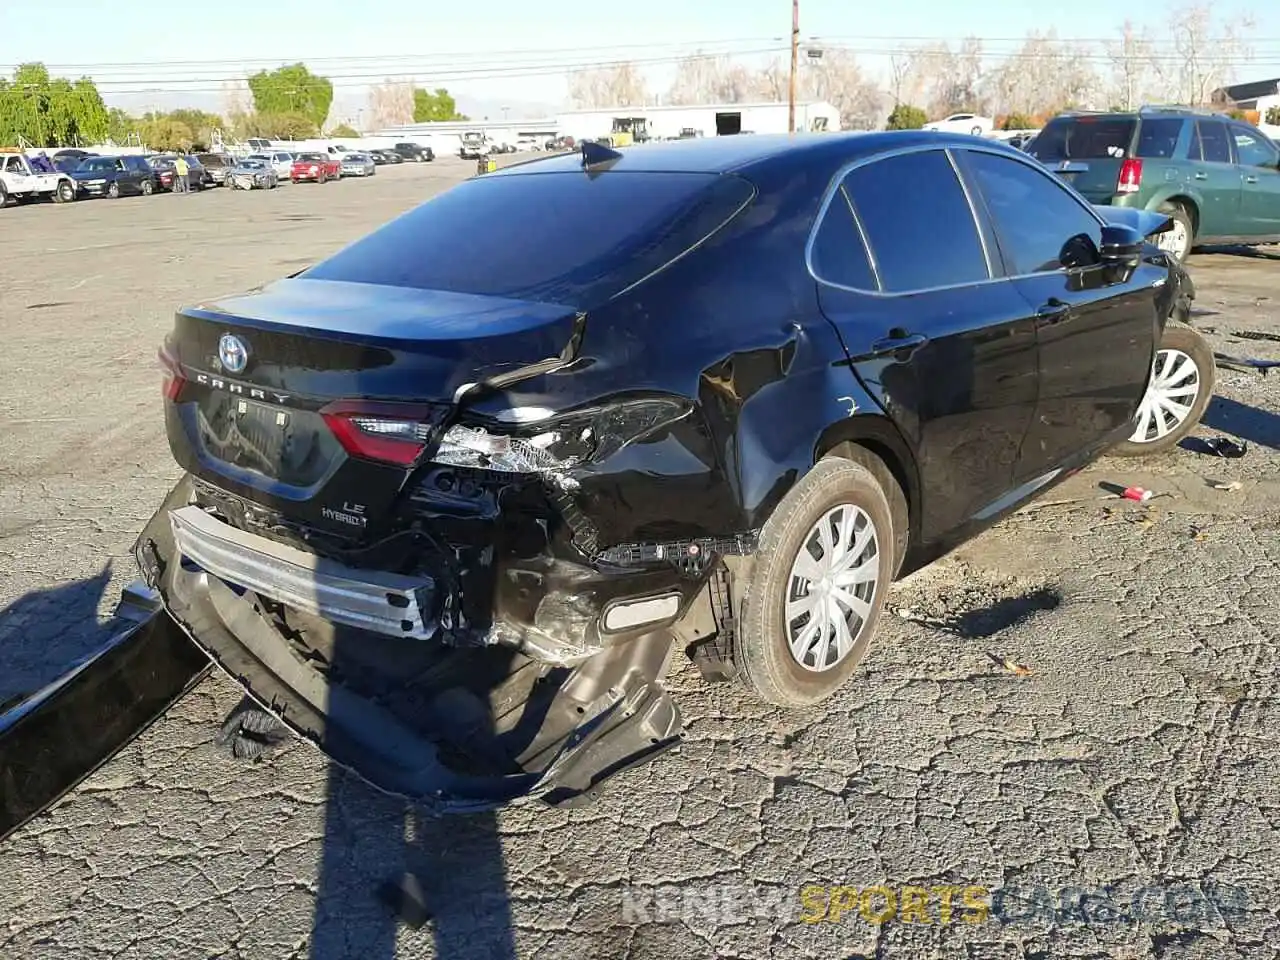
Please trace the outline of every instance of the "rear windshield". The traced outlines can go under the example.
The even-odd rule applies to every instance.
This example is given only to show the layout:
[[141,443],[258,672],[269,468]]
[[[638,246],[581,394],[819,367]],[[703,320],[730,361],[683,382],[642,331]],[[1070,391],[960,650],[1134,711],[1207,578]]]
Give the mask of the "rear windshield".
[[1050,121],[1036,137],[1028,152],[1042,161],[1116,159],[1125,157],[1132,141],[1136,122],[1133,117],[1062,117]]
[[591,176],[579,172],[508,174],[471,179],[432,199],[301,274],[302,278],[366,283],[561,303],[584,309],[609,298],[663,266],[726,224],[754,196],[754,187],[743,178],[716,174],[614,171]]

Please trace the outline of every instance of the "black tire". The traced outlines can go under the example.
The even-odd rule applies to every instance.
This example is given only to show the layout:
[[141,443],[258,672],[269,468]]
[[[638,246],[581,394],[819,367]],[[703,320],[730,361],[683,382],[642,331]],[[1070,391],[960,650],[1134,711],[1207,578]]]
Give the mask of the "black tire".
[[[1152,375],[1161,367],[1161,356],[1168,362],[1169,356],[1165,351],[1177,351],[1192,360],[1195,366],[1197,392],[1186,416],[1163,436],[1143,442],[1133,439],[1133,435],[1110,450],[1108,454],[1118,457],[1139,457],[1163,453],[1173,448],[1198,425],[1212,397],[1215,385],[1216,367],[1211,346],[1197,331],[1183,324],[1171,321],[1166,326],[1158,347]],[[1141,406],[1134,422],[1135,436],[1144,414]],[[1179,380],[1185,390],[1192,380],[1189,375]]]
[[113,181],[109,186],[106,194],[109,199],[118,199],[121,195],[121,190],[118,181]]
[[9,196],[3,183],[0,183],[0,209],[5,208],[8,204]]
[[1193,218],[1190,212],[1183,204],[1176,202],[1164,202],[1157,208],[1157,212],[1170,216],[1177,222],[1178,229],[1182,230],[1186,240],[1185,244],[1180,251],[1174,250],[1168,250],[1178,262],[1185,262],[1195,244],[1195,226]]
[[76,198],[76,188],[74,184],[64,180],[58,183],[54,193],[55,202],[62,203],[67,203],[74,202]]
[[151,196],[154,192],[154,184],[149,180],[147,180],[142,182],[140,190],[143,196]]
[[[764,701],[784,707],[809,707],[830,697],[848,680],[862,659],[873,637],[897,563],[892,545],[897,541],[889,497],[874,473],[860,462],[829,456],[820,461],[784,498],[763,528],[758,549],[740,590],[739,629],[732,654],[742,682]],[[862,618],[847,654],[827,668],[813,669],[800,665],[791,653],[784,610],[791,587],[791,567],[828,511],[841,507],[856,507],[871,523],[875,536],[876,581],[871,585],[867,615]]]

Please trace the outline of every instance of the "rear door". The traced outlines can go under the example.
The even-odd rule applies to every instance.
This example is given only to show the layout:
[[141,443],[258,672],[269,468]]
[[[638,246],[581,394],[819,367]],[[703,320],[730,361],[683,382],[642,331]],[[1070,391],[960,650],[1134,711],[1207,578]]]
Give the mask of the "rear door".
[[1021,481],[1073,466],[1113,440],[1131,423],[1149,377],[1160,326],[1155,305],[1156,286],[1167,279],[1167,269],[1144,264],[1125,278],[1098,261],[1102,222],[1093,210],[1043,170],[1016,157],[977,149],[960,152],[965,173],[985,204],[1011,274],[1035,316],[1039,350],[1039,399],[1023,451]]
[[1217,238],[1245,235],[1240,206],[1242,179],[1235,165],[1226,123],[1216,119],[1199,118],[1195,122],[1195,131],[1189,151],[1193,182],[1203,201],[1200,206],[1196,240],[1201,243]]
[[880,402],[916,452],[922,488],[929,493],[922,506],[922,536],[935,542],[1002,499],[1010,490],[1019,452],[1036,400],[1036,337],[1030,307],[1012,282],[1001,278],[988,253],[994,242],[980,227],[947,151],[925,149],[873,159],[851,169],[831,196],[811,243],[810,266],[818,281],[821,308],[840,333],[860,379]]
[[1258,130],[1242,123],[1229,123],[1228,127],[1232,140],[1242,185],[1240,200],[1240,220],[1242,233],[1254,238],[1267,238],[1280,236],[1280,150]]

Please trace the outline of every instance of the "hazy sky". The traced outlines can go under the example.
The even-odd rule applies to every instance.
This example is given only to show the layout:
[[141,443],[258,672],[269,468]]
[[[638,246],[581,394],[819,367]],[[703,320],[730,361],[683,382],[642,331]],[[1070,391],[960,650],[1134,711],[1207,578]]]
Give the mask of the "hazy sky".
[[[565,90],[561,66],[593,60],[662,60],[700,45],[746,51],[785,50],[790,24],[788,0],[646,0],[642,2],[592,3],[581,0],[495,0],[450,4],[420,0],[368,0],[356,5],[329,0],[250,0],[239,18],[236,4],[164,3],[139,16],[108,16],[101,0],[58,0],[56,22],[76,29],[51,28],[49,0],[0,0],[0,71],[7,73],[15,63],[40,59],[57,73],[92,74],[108,99],[133,105],[147,100],[218,102],[224,79],[270,63],[312,59],[335,82],[337,101],[358,105],[368,83],[387,73],[491,101],[560,103]],[[1058,5],[1023,0],[986,0],[971,4],[950,0],[902,0],[897,3],[801,0],[801,34],[856,48],[874,71],[883,69],[885,52],[932,38],[955,39],[970,33],[986,39],[988,51],[1010,52],[1027,31],[1057,29],[1059,36],[1098,39],[1114,36],[1127,12],[1159,29],[1161,20],[1151,6],[1118,4],[1111,0],[1076,0]],[[1220,0],[1212,6],[1220,22],[1255,10],[1256,63],[1240,71],[1242,80],[1280,75],[1280,10],[1260,3]],[[671,65],[653,61],[646,68],[656,86],[670,77]],[[493,68],[500,62],[512,64],[507,76],[495,78]],[[146,66],[157,60],[189,63]],[[351,58],[321,63],[321,58]]]

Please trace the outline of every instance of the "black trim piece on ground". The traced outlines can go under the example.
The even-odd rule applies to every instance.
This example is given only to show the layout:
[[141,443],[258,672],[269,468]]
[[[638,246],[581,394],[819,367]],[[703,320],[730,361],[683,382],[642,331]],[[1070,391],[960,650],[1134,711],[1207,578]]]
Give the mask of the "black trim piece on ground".
[[0,713],[0,842],[56,803],[150,726],[210,671],[210,661],[184,634],[165,612],[154,614],[138,626],[125,629],[59,679]]

